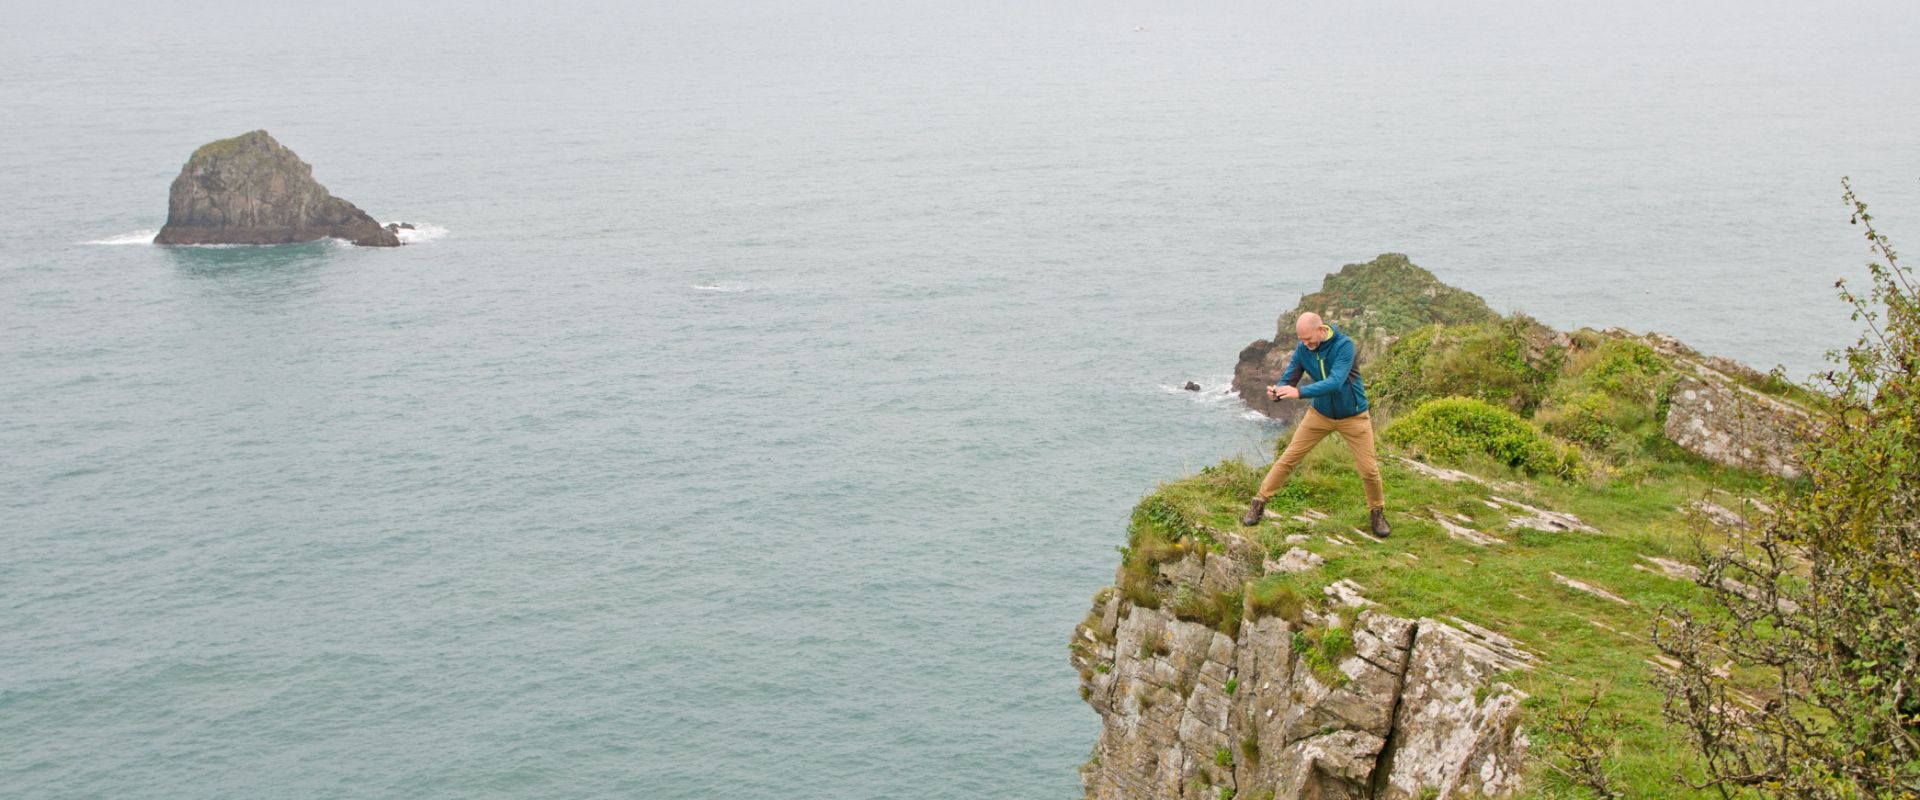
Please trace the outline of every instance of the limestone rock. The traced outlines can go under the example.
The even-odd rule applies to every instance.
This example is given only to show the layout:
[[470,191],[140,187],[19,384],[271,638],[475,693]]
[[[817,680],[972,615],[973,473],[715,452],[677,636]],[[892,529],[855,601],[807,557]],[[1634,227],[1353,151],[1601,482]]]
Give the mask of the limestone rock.
[[[1672,389],[1663,431],[1667,438],[1690,452],[1721,464],[1791,478],[1798,477],[1797,442],[1812,418],[1805,408],[1787,399],[1758,390],[1768,382],[1764,374],[1732,360],[1703,355],[1672,337],[1661,333],[1650,333],[1640,339],[1672,363],[1680,374]],[[1632,336],[1616,329],[1607,334]]]
[[1801,472],[1795,455],[1800,427],[1810,419],[1805,411],[1781,399],[1765,395],[1701,366],[1694,374],[1682,375],[1673,387],[1664,432],[1668,438],[1690,452],[1720,464],[1793,478]]
[[1528,743],[1519,723],[1520,703],[1528,695],[1499,680],[1502,673],[1531,666],[1526,657],[1514,658],[1515,650],[1435,620],[1420,619],[1412,646],[1394,725],[1395,741],[1377,797],[1386,800],[1415,800],[1426,790],[1437,789],[1436,798],[1462,798],[1509,795],[1519,788],[1522,764]]
[[1324,564],[1324,558],[1313,552],[1297,547],[1292,547],[1278,559],[1268,559],[1264,561],[1264,567],[1268,572],[1295,573],[1317,568]]
[[[1073,638],[1071,661],[1080,673],[1082,695],[1102,719],[1092,756],[1080,771],[1087,798],[1099,800],[1213,800],[1230,787],[1238,797],[1302,800],[1505,797],[1517,790],[1527,743],[1519,721],[1521,693],[1498,679],[1512,670],[1531,668],[1534,658],[1500,635],[1462,620],[1407,619],[1381,612],[1351,581],[1341,582],[1324,611],[1303,613],[1301,622],[1267,616],[1243,621],[1232,635],[1161,609],[1134,605],[1114,590],[1103,590]],[[1163,567],[1159,589],[1168,596],[1258,576],[1263,554],[1231,545],[1222,552],[1195,552]],[[1328,669],[1295,650],[1296,643],[1328,635],[1305,626],[1345,628],[1352,642]]]
[[400,246],[396,231],[383,226],[352,203],[332,195],[312,177],[312,167],[261,129],[239,136],[210,143],[196,149],[170,187],[168,220],[154,241],[159,244],[241,244],[260,245],[304,242],[333,237],[364,246]]

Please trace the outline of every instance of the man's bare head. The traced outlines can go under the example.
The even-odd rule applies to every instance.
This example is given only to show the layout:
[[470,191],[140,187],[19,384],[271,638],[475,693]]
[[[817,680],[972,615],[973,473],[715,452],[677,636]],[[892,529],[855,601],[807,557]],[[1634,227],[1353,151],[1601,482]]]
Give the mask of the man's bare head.
[[1311,349],[1316,347],[1328,336],[1330,332],[1319,315],[1313,312],[1305,312],[1298,317],[1296,323],[1296,334],[1300,341]]

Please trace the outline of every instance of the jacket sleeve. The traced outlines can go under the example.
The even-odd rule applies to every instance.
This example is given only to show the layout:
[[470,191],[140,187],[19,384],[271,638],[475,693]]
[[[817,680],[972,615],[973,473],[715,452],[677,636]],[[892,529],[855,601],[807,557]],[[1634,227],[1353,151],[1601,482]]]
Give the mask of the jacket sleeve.
[[1350,343],[1335,354],[1327,366],[1327,373],[1324,379],[1300,388],[1300,396],[1306,398],[1315,398],[1330,394],[1339,389],[1346,381],[1355,361],[1355,347]]
[[1301,377],[1303,370],[1301,363],[1301,349],[1297,346],[1289,359],[1288,366],[1283,370],[1283,374],[1277,379],[1273,385],[1278,386],[1288,386]]

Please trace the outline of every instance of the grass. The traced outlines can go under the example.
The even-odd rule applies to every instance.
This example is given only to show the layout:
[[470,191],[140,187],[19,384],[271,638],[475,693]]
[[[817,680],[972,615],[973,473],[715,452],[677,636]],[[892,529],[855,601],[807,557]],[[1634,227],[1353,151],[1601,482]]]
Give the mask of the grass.
[[[1660,717],[1661,695],[1648,662],[1656,653],[1648,639],[1656,610],[1669,604],[1707,612],[1697,586],[1634,567],[1647,555],[1689,561],[1693,538],[1683,506],[1716,490],[1750,493],[1760,488],[1760,478],[1718,468],[1673,450],[1627,479],[1601,475],[1579,481],[1537,480],[1484,458],[1448,464],[1501,483],[1501,488],[1429,478],[1395,458],[1409,454],[1382,443],[1380,453],[1394,535],[1384,543],[1365,542],[1350,531],[1366,524],[1364,495],[1350,458],[1340,446],[1317,447],[1268,507],[1285,518],[1312,508],[1330,515],[1312,523],[1270,521],[1248,531],[1237,524],[1265,466],[1230,459],[1186,479],[1162,484],[1136,516],[1130,555],[1144,565],[1181,547],[1168,537],[1182,536],[1193,548],[1198,530],[1245,531],[1274,555],[1301,546],[1326,560],[1319,569],[1260,577],[1244,587],[1246,613],[1252,617],[1279,616],[1295,620],[1333,582],[1351,578],[1387,613],[1408,617],[1459,618],[1501,632],[1543,659],[1538,669],[1506,675],[1507,681],[1528,694],[1522,713],[1542,721],[1557,697],[1582,696],[1598,683],[1608,687],[1596,711],[1622,717],[1617,773],[1620,785],[1636,796],[1703,797],[1675,783],[1672,776],[1694,771],[1682,733],[1666,726]],[[1508,527],[1518,512],[1490,500],[1493,495],[1576,515],[1603,533],[1552,532]],[[1353,643],[1344,627],[1303,630],[1295,646],[1316,670],[1328,676]],[[1547,769],[1533,769],[1527,797],[1584,798],[1583,791]],[[1506,541],[1481,548],[1452,538],[1432,517],[1443,514]],[[1600,586],[1632,602],[1627,607],[1556,584],[1555,573]],[[1537,760],[1556,744],[1543,724],[1529,724]],[[1222,598],[1183,598],[1197,614]],[[1330,532],[1357,542],[1353,547],[1330,542]],[[1306,542],[1287,544],[1288,534],[1309,533]]]
[[207,143],[196,149],[192,158],[208,159],[219,158],[232,158],[245,152],[246,145],[253,141],[256,134],[263,134],[265,131],[253,131],[243,134]]
[[1349,681],[1348,677],[1338,669],[1338,664],[1353,652],[1353,639],[1350,629],[1334,625],[1323,627],[1309,627],[1294,631],[1292,635],[1292,648],[1323,682],[1332,686],[1343,686]]
[[1186,587],[1182,587],[1174,602],[1172,609],[1177,618],[1205,624],[1230,636],[1237,635],[1243,612],[1243,592],[1239,590],[1218,592],[1205,596],[1198,595]]

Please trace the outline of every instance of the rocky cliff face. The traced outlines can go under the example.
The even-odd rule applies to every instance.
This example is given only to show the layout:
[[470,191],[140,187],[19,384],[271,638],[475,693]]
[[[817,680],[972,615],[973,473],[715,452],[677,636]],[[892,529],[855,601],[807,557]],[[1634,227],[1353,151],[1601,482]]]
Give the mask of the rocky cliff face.
[[168,219],[154,241],[159,244],[277,244],[312,241],[332,236],[362,246],[400,246],[399,237],[353,204],[330,194],[327,189],[312,178],[312,167],[261,129],[235,137],[210,143],[196,150],[171,185]]
[[1667,438],[1690,452],[1723,465],[1792,478],[1802,473],[1795,450],[1803,429],[1812,419],[1806,410],[1792,402],[1755,389],[1766,383],[1766,376],[1739,363],[1721,358],[1703,356],[1671,337],[1653,333],[1644,339],[1658,352],[1672,360],[1680,374],[1671,390],[1664,431]]
[[[1099,800],[1209,800],[1244,797],[1251,800],[1434,799],[1508,796],[1519,788],[1527,741],[1518,716],[1525,695],[1500,679],[1509,671],[1531,669],[1535,659],[1498,634],[1459,620],[1409,619],[1381,613],[1351,581],[1328,587],[1324,604],[1303,606],[1292,618],[1246,614],[1231,633],[1130,602],[1112,587],[1099,593],[1089,617],[1074,631],[1071,661],[1080,672],[1082,696],[1102,718],[1101,734],[1081,777],[1087,797]],[[1165,596],[1236,586],[1267,569],[1308,569],[1263,562],[1255,544],[1227,532],[1225,552],[1198,550],[1162,569]],[[1330,650],[1331,639],[1348,644]]]

